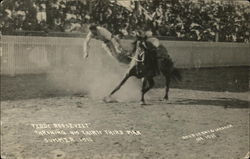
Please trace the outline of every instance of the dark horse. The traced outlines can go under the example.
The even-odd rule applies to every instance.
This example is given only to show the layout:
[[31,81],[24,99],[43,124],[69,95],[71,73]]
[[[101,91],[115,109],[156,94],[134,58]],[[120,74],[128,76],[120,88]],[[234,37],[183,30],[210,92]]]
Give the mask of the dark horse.
[[161,45],[158,49],[151,43],[147,41],[146,37],[137,37],[137,40],[133,43],[134,47],[133,51],[134,55],[131,59],[130,66],[124,77],[117,87],[109,94],[109,96],[104,98],[104,101],[108,102],[108,98],[110,98],[115,92],[119,90],[124,83],[132,76],[134,76],[142,80],[141,97],[140,103],[143,105],[145,104],[145,101],[144,97],[145,93],[149,91],[155,84],[155,83],[153,78],[161,73],[165,78],[165,84],[166,84],[164,100],[168,100],[168,95],[170,83],[171,79],[177,80],[181,80],[181,75],[177,69],[175,68],[173,63],[170,57],[168,56],[167,51],[165,47]]

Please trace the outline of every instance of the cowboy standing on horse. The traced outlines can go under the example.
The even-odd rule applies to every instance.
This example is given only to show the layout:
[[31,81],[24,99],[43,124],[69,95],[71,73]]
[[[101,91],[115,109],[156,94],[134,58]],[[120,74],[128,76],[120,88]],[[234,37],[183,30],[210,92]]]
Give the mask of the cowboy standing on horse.
[[146,41],[152,45],[154,49],[153,52],[155,52],[155,54],[154,59],[152,59],[154,62],[154,66],[151,66],[155,68],[155,72],[156,74],[160,74],[159,68],[158,59],[160,56],[159,57],[160,47],[161,45],[159,39],[158,39],[155,37],[153,35],[151,31],[147,31],[146,30],[145,35],[147,39]]
[[170,57],[166,48],[161,44],[159,39],[153,36],[152,32],[150,31],[146,31],[145,34],[147,38],[147,41],[153,45],[156,49],[157,62],[156,71],[159,71],[159,62],[163,62],[160,60],[164,59],[167,59],[171,61],[172,61],[171,57]]
[[155,36],[154,38],[153,35],[151,31],[146,31],[145,34],[147,38],[147,41],[151,43],[157,48],[159,48],[160,44],[159,38],[158,40]]
[[87,36],[84,45],[84,58],[87,58],[89,54],[89,44],[91,39],[94,39],[99,40],[103,42],[103,47],[108,54],[109,55],[114,58],[118,58],[117,57],[121,52],[122,54],[122,49],[120,46],[119,39],[116,37],[110,32],[106,29],[100,26],[92,25],[89,28],[90,31]]

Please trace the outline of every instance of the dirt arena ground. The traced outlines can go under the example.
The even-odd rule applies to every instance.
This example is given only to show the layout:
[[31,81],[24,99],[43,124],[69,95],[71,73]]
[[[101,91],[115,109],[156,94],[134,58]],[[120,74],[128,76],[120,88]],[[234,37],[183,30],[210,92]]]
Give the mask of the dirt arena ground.
[[[85,91],[60,89],[48,81],[48,75],[25,75],[13,77],[1,76],[1,158],[6,159],[75,159],[164,159],[243,159],[249,150],[249,108],[249,83],[248,79],[249,67],[230,67],[228,68],[200,69],[181,70],[183,75],[183,82],[173,83],[170,92],[170,100],[166,102],[160,100],[164,93],[162,77],[157,78],[157,88],[153,89],[146,97],[148,105],[141,106],[136,99],[130,100],[124,100],[117,103],[105,103],[99,98],[92,98]],[[76,131],[85,130],[96,130],[103,131],[101,135],[72,134],[65,136],[61,135],[37,135],[35,131],[52,129],[53,123],[60,124],[87,124],[86,128],[75,128]],[[45,139],[58,138],[62,136],[75,140],[66,143],[46,142]],[[36,129],[30,124],[45,124],[52,127],[47,129]],[[105,134],[105,130],[117,130],[123,134],[112,132]],[[61,129],[68,132],[68,128]]]

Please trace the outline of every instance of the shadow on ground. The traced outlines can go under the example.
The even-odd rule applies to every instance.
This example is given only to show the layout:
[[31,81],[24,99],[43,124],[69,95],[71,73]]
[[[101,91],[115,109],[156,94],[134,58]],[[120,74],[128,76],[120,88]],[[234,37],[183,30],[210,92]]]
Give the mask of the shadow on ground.
[[[249,91],[249,83],[250,67],[220,67],[218,68],[213,68],[191,69],[180,69],[183,79],[181,82],[172,82],[171,84],[171,88],[185,89],[194,90],[210,91],[223,92],[227,91],[230,92],[244,92]],[[165,79],[161,76],[160,76],[156,78],[157,83],[156,87],[160,88],[165,86]]]
[[5,76],[1,76],[1,101],[10,100],[35,99],[33,98],[51,98],[55,97],[72,96],[72,95],[77,96],[84,96],[86,92],[82,91],[78,91],[67,89],[69,90],[59,88],[54,85],[55,84],[49,81],[46,74],[41,74],[39,75],[20,75],[13,77]]
[[[181,72],[183,77],[183,81],[176,83],[171,83],[171,88],[187,89],[196,90],[222,92],[226,91],[231,92],[244,92],[248,91],[249,85],[249,67],[222,67],[224,68],[194,69],[182,69]],[[1,101],[10,100],[30,99],[35,98],[48,98],[62,96],[84,96],[85,94],[84,90],[68,90],[56,88],[54,84],[50,82],[46,74],[39,75],[20,75],[13,77],[1,76]],[[240,107],[245,107],[246,102],[242,101],[236,101],[236,99],[227,100],[223,99],[213,100],[189,100],[188,98],[185,104],[205,104],[209,103],[212,105],[220,105]],[[165,81],[163,77],[156,77],[156,87],[160,88],[165,86]]]
[[218,98],[214,99],[209,99],[211,100],[205,99],[181,99],[169,104],[180,105],[203,105],[220,106],[226,108],[248,108],[250,106],[250,102],[248,101],[242,100],[231,98]]

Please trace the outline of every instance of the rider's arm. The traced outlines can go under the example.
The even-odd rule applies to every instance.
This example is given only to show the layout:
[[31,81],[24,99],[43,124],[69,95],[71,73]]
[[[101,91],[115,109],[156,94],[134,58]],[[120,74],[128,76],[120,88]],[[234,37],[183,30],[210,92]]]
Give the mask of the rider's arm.
[[88,49],[89,51],[89,44],[92,37],[92,34],[93,33],[89,32],[84,42],[84,58],[87,58],[89,54]]

